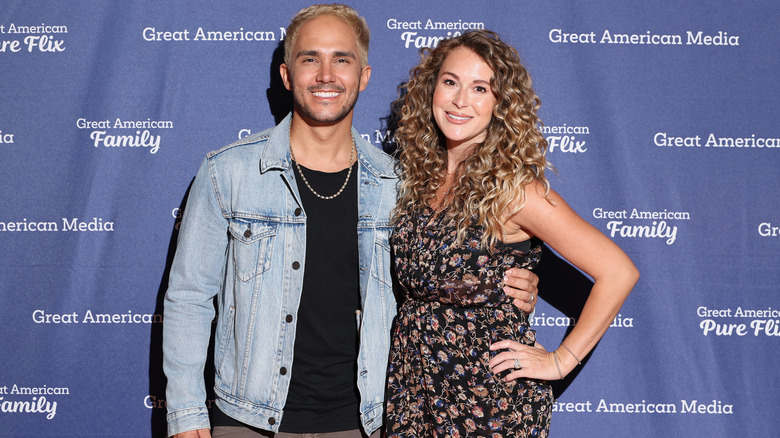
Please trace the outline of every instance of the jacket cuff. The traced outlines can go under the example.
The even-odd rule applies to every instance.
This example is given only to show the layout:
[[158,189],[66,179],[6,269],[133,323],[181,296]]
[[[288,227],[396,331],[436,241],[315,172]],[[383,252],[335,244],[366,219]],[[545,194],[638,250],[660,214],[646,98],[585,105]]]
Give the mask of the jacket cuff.
[[174,411],[167,414],[168,431],[167,436],[172,436],[176,434],[188,431],[202,429],[210,429],[209,415],[206,407],[199,407],[197,408],[190,408]]

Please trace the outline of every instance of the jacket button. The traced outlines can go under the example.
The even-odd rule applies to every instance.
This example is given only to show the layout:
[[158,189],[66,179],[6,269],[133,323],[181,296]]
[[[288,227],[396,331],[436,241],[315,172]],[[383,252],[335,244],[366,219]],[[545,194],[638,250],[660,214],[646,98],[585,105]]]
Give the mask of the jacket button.
[[280,369],[280,373],[281,375],[285,375],[287,374],[287,370],[286,367],[281,367]]
[[288,314],[285,319],[287,323],[289,323],[293,321],[293,316],[289,314]]
[[268,422],[270,425],[274,425],[276,421],[274,417],[270,417],[268,421]]
[[300,216],[302,212],[301,208],[296,208],[294,211],[295,216]]
[[292,267],[294,270],[298,270],[300,267],[300,263],[297,261],[296,261],[292,263]]
[[252,234],[251,230],[247,229],[244,233],[244,237],[247,238],[251,237],[252,235]]

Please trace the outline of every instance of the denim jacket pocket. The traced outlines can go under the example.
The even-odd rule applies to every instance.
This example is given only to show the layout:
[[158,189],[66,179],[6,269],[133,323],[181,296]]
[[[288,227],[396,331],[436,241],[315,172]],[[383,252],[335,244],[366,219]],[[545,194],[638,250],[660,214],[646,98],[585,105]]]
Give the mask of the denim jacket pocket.
[[241,218],[231,218],[229,228],[230,235],[233,242],[232,247],[232,257],[236,275],[240,281],[246,282],[251,280],[268,269],[270,263],[269,244],[276,231],[275,225],[265,222],[249,220]]

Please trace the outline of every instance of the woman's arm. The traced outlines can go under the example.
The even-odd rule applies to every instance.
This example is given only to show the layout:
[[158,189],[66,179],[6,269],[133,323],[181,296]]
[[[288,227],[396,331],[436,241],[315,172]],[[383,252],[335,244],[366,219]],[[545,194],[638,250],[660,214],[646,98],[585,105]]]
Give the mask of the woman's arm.
[[521,367],[506,378],[528,377],[553,380],[562,378],[574,369],[578,364],[596,345],[612,322],[639,277],[638,271],[627,255],[610,239],[575,213],[557,193],[551,190],[545,199],[541,185],[535,183],[526,187],[526,205],[506,222],[507,235],[525,235],[538,237],[573,265],[594,279],[594,284],[577,323],[558,349],[550,353],[540,349],[521,345],[513,341],[501,341],[490,347],[494,350],[509,349],[493,358],[490,364],[496,373],[514,367],[517,358]]

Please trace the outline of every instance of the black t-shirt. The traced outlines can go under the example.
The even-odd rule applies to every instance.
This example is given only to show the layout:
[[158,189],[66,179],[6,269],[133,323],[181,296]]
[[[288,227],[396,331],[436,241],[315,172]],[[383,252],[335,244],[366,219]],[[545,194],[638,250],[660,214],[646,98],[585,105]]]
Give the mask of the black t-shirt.
[[[359,398],[356,382],[356,365],[358,350],[358,339],[356,311],[360,308],[357,225],[358,213],[356,164],[353,164],[353,171],[343,192],[335,198],[324,200],[315,196],[300,177],[296,179],[307,219],[306,246],[303,287],[299,309],[291,381],[280,430],[284,432],[301,433],[330,432],[360,428],[359,415]],[[301,167],[309,183],[320,195],[329,196],[337,192],[344,182],[349,169],[334,173],[318,172]]]
[[[297,319],[297,328],[290,384],[280,431],[291,433],[325,433],[360,428],[359,413],[359,396],[356,383],[356,365],[358,350],[358,337],[356,311],[360,309],[357,224],[357,164],[353,164],[353,171],[343,192],[335,198],[326,200],[316,197],[306,185],[295,167],[297,184],[307,218],[306,233],[306,251],[303,286]],[[313,189],[323,196],[334,195],[344,183],[348,169],[333,174],[301,168]],[[215,412],[213,425],[238,425],[235,421],[220,412]]]

